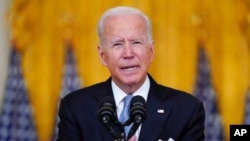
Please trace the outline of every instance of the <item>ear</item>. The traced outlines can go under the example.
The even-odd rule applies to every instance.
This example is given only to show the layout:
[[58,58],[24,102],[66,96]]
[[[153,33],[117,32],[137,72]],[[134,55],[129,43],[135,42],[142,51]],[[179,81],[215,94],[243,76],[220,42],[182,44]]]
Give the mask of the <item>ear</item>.
[[155,51],[155,47],[154,49],[155,45],[154,41],[153,40],[150,46],[150,54],[151,52],[150,57],[151,62],[153,62]]
[[106,67],[107,66],[106,61],[104,50],[104,48],[99,45],[98,46],[98,54],[102,64]]

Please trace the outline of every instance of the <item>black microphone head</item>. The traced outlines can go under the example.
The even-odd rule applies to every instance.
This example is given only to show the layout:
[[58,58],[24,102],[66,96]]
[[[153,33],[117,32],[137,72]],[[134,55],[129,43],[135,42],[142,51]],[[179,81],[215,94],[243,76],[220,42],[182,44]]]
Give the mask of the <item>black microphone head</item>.
[[130,117],[133,121],[133,122],[137,123],[141,123],[145,120],[147,116],[146,109],[146,104],[145,99],[141,96],[134,96],[131,101],[130,106]]
[[105,123],[109,123],[114,120],[115,114],[114,116],[115,110],[115,105],[112,97],[111,96],[107,96],[105,97],[101,100],[100,105],[98,111],[98,118],[100,121],[101,122],[107,124]]
[[111,96],[107,96],[103,98],[100,102],[99,108],[98,111],[98,118],[99,120],[104,126],[107,130],[113,137],[116,140],[120,138],[120,133],[119,133],[116,131],[114,126],[116,114],[115,103],[112,97]]

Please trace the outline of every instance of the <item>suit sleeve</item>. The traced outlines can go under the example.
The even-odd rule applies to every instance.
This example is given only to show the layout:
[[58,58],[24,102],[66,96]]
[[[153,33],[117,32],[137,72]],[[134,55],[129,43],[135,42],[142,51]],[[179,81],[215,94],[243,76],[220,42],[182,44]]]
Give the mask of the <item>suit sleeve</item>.
[[59,130],[58,134],[57,141],[80,141],[81,139],[80,133],[76,122],[75,121],[70,109],[70,108],[65,99],[62,99],[60,104],[59,111],[59,122],[58,126]]
[[193,113],[190,121],[189,124],[188,124],[183,137],[182,140],[183,141],[204,141],[205,136],[204,134],[204,130],[205,114],[204,107],[202,102],[198,101],[193,111]]

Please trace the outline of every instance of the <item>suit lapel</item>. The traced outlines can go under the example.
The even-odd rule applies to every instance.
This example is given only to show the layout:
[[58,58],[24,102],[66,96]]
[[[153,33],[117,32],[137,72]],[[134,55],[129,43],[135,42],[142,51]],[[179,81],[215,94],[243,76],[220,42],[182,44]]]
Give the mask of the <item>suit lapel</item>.
[[99,108],[100,103],[103,98],[107,96],[112,96],[113,98],[113,94],[111,86],[111,78],[108,79],[108,80],[100,85],[99,86],[97,89],[99,90],[98,93],[94,93],[92,94],[93,98],[93,103],[90,107],[91,112],[95,118],[97,116],[97,112]]
[[162,91],[162,87],[158,87],[160,86],[150,77],[150,89],[147,101],[147,117],[141,128],[139,140],[141,141],[150,140],[155,140],[159,139],[161,131],[169,115],[172,108],[168,105],[167,100],[167,94]]
[[96,121],[95,124],[96,122],[96,127],[97,127],[99,132],[101,136],[99,137],[103,140],[113,140],[113,139],[111,135],[105,128],[98,119],[97,111],[98,111],[101,100],[106,96],[112,96],[113,98],[113,94],[111,86],[111,79],[109,78],[106,82],[102,83],[99,88],[98,87],[99,92],[95,94],[93,92],[93,100],[94,98],[93,102],[89,108],[90,108],[91,113],[93,117]]

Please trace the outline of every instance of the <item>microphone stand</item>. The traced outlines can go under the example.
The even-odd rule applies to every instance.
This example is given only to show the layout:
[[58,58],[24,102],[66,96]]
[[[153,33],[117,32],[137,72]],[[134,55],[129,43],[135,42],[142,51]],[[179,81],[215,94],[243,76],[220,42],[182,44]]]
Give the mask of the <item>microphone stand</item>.
[[118,139],[115,140],[119,141],[127,141],[125,134],[124,125],[122,125],[122,124],[116,117],[115,122],[115,123],[118,127],[120,132],[120,135]]
[[133,136],[140,125],[142,123],[138,123],[134,122],[134,123],[130,129],[128,133],[128,139],[132,137]]
[[[128,141],[128,139],[132,136],[129,137],[128,135],[127,138],[125,132],[124,127],[126,126],[130,126],[128,125],[132,124],[133,121],[130,119],[129,119],[123,124],[122,125],[119,121],[119,125],[121,133],[121,140],[119,141]],[[131,132],[130,130],[129,132]],[[133,125],[134,127],[134,124]]]
[[124,127],[120,122],[119,126],[120,132],[120,139],[117,141],[127,141],[125,134]]

